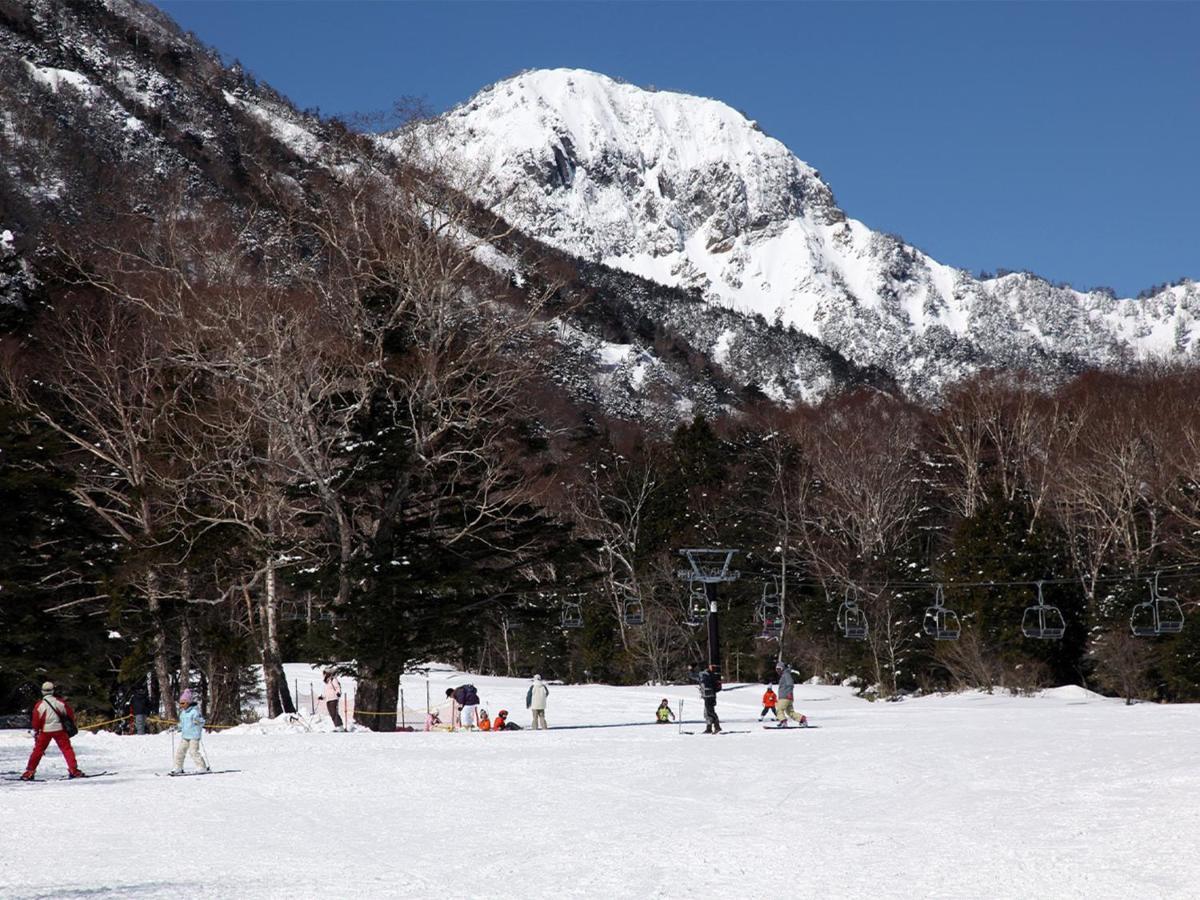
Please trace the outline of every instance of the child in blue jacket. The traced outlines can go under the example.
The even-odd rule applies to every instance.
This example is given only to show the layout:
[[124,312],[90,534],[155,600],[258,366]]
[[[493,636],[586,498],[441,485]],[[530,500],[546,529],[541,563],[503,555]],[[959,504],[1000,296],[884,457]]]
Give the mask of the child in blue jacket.
[[205,720],[199,708],[194,702],[193,694],[190,689],[185,689],[180,696],[179,730],[180,738],[174,757],[174,768],[170,774],[175,775],[182,774],[185,755],[190,750],[193,761],[202,772],[211,771],[201,749],[201,742]]

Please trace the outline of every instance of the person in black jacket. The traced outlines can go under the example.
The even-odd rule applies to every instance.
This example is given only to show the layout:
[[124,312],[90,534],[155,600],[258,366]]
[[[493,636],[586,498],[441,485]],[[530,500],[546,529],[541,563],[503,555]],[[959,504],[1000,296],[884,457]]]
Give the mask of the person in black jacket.
[[151,704],[149,695],[144,685],[140,684],[134,688],[130,698],[130,711],[133,717],[134,730],[137,735],[146,735],[147,718],[151,713]]
[[715,706],[717,693],[723,688],[715,665],[709,665],[699,678],[699,686],[704,705],[704,714],[706,726],[705,733],[710,734],[720,733],[721,729]]

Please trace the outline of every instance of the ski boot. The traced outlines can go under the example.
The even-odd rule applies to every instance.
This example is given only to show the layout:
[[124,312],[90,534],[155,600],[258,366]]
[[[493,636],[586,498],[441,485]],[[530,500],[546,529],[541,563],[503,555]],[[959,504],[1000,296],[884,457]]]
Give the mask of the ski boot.
[[34,773],[30,771],[26,771],[20,776],[20,780],[25,781],[34,781]]
[[80,770],[76,769],[75,771],[69,773],[69,779],[83,778],[87,776]]

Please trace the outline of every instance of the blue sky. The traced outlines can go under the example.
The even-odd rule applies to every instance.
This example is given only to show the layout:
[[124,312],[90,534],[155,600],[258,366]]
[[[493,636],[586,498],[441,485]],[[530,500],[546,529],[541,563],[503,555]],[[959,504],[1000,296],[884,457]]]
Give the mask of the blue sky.
[[1026,269],[1082,287],[1110,285],[1123,295],[1181,276],[1200,276],[1200,3],[743,3],[392,2],[257,0],[161,0],[158,5],[201,38],[303,107],[339,114],[385,110],[400,96],[421,97],[434,112],[460,102],[487,84],[527,68],[569,66],[596,70],[637,83],[716,97],[743,111],[823,174],[844,210],[874,228],[898,233],[941,261],[973,270]]

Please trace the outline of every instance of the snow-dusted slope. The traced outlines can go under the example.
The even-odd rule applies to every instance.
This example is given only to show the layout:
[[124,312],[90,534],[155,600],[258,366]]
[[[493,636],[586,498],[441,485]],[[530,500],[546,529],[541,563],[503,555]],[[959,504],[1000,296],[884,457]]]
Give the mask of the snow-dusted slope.
[[[820,728],[765,731],[757,721],[763,685],[728,683],[717,704],[726,734],[704,736],[694,686],[551,685],[547,714],[551,730],[496,733],[329,733],[328,720],[307,718],[290,727],[277,721],[204,736],[211,763],[226,774],[178,779],[154,776],[170,766],[172,735],[82,734],[75,742],[81,767],[115,774],[84,782],[0,783],[0,836],[6,838],[0,880],[2,897],[263,898],[381,897],[678,898],[797,896],[827,898],[1179,898],[1195,896],[1200,870],[1200,817],[1193,798],[1200,787],[1200,707],[1183,704],[1126,706],[1071,687],[1030,698],[967,694],[871,704],[838,686],[799,684],[795,702]],[[474,682],[487,709],[527,726],[526,681],[441,670],[432,671],[429,693],[435,704],[448,687]],[[33,741],[25,730],[0,731],[0,770],[21,769]],[[320,679],[309,667],[288,666],[303,705]],[[408,706],[425,707],[426,681],[413,673],[402,679]],[[683,726],[652,724],[652,714],[663,696],[686,721]],[[46,780],[66,773],[53,747],[38,772]],[[52,811],[54,855],[32,834]]]
[[983,280],[935,261],[895,236],[877,232],[844,214],[817,172],[731,107],[715,100],[638,88],[589,71],[560,69],[531,71],[494,85],[443,116],[430,131],[442,149],[462,156],[462,187],[532,235],[569,252],[671,285],[700,291],[710,302],[793,326],[825,342],[858,364],[879,366],[921,393],[982,366],[1016,366],[1049,372],[1091,365],[1111,366],[1146,357],[1200,353],[1194,321],[1200,316],[1200,286],[1190,281],[1144,300],[1118,300],[1103,292],[1077,292],[1026,274]]

